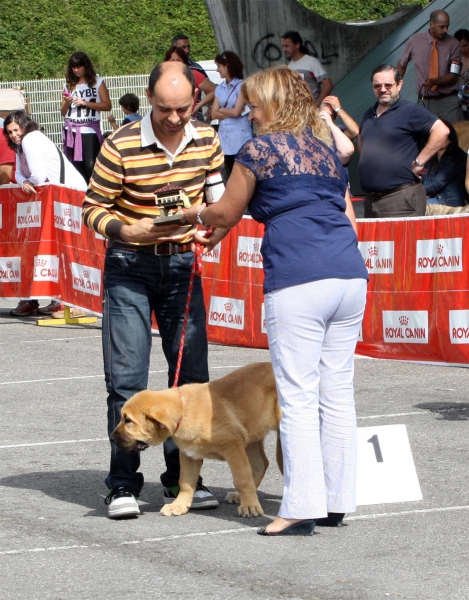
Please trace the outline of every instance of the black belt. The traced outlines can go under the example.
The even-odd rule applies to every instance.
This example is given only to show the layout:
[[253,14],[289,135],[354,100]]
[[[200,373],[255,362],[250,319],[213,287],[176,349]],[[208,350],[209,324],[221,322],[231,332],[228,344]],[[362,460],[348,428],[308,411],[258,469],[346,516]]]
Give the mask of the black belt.
[[414,183],[409,183],[400,185],[394,188],[380,192],[367,192],[367,195],[373,197],[373,199],[377,200],[387,195],[406,189],[406,188],[415,186],[419,184],[421,182],[412,182]]
[[153,244],[151,245],[137,246],[116,241],[110,241],[108,245],[109,248],[116,249],[128,250],[143,253],[151,254],[159,256],[166,256],[183,253],[191,251],[191,243],[182,244],[166,243]]

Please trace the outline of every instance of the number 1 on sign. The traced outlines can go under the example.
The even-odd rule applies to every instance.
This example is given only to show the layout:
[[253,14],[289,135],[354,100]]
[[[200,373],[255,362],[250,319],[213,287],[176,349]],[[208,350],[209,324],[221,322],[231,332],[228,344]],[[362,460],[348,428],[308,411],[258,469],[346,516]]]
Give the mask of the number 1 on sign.
[[372,444],[374,449],[376,460],[378,463],[383,462],[383,458],[378,438],[378,435],[375,434],[368,440],[367,441]]

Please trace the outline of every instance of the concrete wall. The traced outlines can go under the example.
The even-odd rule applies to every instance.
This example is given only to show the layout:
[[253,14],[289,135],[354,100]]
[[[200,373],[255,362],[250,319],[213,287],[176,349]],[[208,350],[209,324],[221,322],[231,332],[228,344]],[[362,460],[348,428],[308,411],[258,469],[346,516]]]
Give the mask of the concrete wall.
[[355,67],[358,62],[383,40],[421,10],[420,6],[405,7],[387,18],[371,24],[355,25],[348,25],[323,18],[294,0],[205,0],[220,50],[231,50],[239,54],[245,65],[245,74],[247,75],[265,67],[286,62],[281,47],[281,35],[288,30],[297,30],[305,41],[312,55],[318,57],[335,84]]

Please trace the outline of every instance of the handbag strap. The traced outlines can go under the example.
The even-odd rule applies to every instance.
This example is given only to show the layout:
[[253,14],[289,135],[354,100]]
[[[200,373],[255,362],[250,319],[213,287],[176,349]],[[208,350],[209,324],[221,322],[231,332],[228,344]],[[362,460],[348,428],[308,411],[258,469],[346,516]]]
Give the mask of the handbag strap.
[[228,102],[230,98],[233,93],[238,87],[242,82],[242,80],[236,84],[230,92],[223,106],[220,106],[220,108],[226,108],[228,104]]

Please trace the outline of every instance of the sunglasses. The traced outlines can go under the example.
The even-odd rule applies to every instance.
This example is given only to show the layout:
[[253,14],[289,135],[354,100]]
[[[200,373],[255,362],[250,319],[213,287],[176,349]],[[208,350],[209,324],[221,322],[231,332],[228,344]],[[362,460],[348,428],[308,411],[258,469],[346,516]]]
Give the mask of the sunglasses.
[[384,86],[386,90],[391,90],[392,88],[395,84],[393,83],[382,83],[384,84],[377,83],[373,83],[372,85],[375,90],[379,90],[380,89]]

